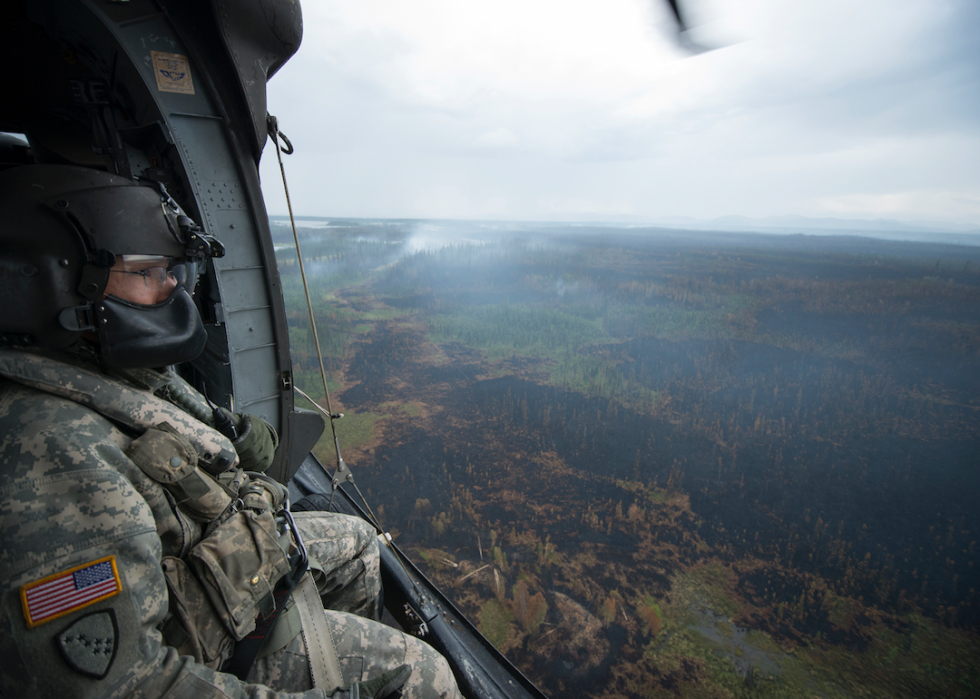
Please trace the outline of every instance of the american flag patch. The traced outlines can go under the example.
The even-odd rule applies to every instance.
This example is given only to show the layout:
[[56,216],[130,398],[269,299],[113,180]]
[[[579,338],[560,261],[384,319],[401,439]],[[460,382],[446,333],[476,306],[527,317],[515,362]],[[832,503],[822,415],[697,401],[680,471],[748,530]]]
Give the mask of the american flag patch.
[[114,556],[110,556],[44,578],[20,587],[20,594],[23,611],[28,627],[32,628],[117,594],[121,590],[121,586]]

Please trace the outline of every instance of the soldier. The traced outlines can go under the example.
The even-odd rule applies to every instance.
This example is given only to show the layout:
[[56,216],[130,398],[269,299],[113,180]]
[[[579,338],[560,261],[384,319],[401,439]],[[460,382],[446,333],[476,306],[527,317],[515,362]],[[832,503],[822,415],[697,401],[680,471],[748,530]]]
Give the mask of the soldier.
[[261,473],[270,465],[278,438],[262,418],[215,410],[168,366],[196,358],[204,348],[206,332],[191,295],[206,259],[223,253],[222,246],[185,217],[161,185],[140,186],[118,176],[70,166],[28,165],[0,172],[2,306],[0,310],[0,591],[0,696],[23,697],[374,697],[457,697],[459,692],[445,659],[423,642],[377,622],[380,596],[377,538],[362,520],[328,513],[289,513],[286,488]]

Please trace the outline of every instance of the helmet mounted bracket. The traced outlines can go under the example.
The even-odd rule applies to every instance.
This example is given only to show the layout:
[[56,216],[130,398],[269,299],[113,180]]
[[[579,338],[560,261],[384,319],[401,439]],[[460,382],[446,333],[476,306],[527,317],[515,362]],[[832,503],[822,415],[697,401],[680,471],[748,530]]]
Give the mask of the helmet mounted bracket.
[[90,304],[86,304],[79,306],[66,308],[61,311],[58,318],[60,326],[67,330],[75,332],[94,332],[96,329],[94,315]]
[[219,258],[224,256],[225,250],[224,245],[213,236],[208,234],[189,217],[182,213],[162,182],[146,177],[137,178],[138,184],[152,188],[158,193],[161,199],[162,211],[168,227],[175,240],[186,246],[185,253],[186,257],[194,259],[203,264],[209,258]]

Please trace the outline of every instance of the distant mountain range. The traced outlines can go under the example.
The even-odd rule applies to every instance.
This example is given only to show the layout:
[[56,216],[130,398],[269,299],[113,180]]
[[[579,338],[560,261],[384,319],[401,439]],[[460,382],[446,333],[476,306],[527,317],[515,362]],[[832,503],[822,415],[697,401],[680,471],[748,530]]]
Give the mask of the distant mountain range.
[[890,219],[864,219],[816,218],[789,215],[758,218],[739,216],[725,216],[712,219],[698,219],[691,217],[662,217],[655,221],[700,228],[705,227],[746,230],[760,228],[797,229],[850,230],[928,232],[948,232],[980,234],[980,228],[974,225],[945,222],[902,222]]
[[710,219],[698,219],[691,217],[665,217],[649,220],[651,225],[700,230],[801,234],[848,235],[914,241],[941,242],[972,245],[980,245],[980,229],[975,225],[946,222],[934,222],[924,221],[902,222],[889,219],[864,219],[814,218],[788,215],[757,218],[738,216],[726,216]]

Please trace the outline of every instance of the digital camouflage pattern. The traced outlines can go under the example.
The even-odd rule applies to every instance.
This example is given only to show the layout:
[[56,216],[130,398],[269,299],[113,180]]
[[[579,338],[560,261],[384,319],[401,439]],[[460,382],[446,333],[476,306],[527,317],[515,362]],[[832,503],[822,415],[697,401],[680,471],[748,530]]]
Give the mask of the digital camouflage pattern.
[[315,583],[326,608],[351,613],[374,620],[381,620],[381,605],[380,556],[378,538],[372,526],[358,518],[322,512],[297,512],[293,515],[307,549]]
[[[153,381],[100,375],[93,364],[0,348],[0,402],[0,658],[0,695],[14,697],[171,697],[324,698],[324,691],[312,689],[301,635],[257,661],[247,683],[217,670],[232,653],[234,636],[247,631],[282,570],[282,552],[276,542],[254,543],[276,534],[270,511],[223,512],[216,527],[212,522],[218,481],[228,488],[241,479],[233,446],[222,434],[153,393]],[[325,513],[296,513],[297,524],[321,570],[313,572],[323,599],[335,608],[375,617],[379,593],[378,546],[373,530],[361,520]],[[352,614],[327,611],[346,685],[408,663],[413,671],[403,691],[406,697],[459,696],[446,661],[427,645],[386,626]],[[25,585],[112,556],[121,582],[119,592],[28,629],[20,591]],[[174,469],[169,482],[154,481],[129,455],[140,453],[134,442],[149,432],[172,449],[156,465]],[[225,472],[215,480],[201,469]],[[272,509],[272,492],[251,498],[264,498]],[[188,467],[196,457],[201,468]]]
[[[325,611],[335,645],[345,684],[375,676],[386,670],[404,663],[412,667],[412,673],[402,691],[404,697],[460,697],[455,681],[444,659],[422,640],[396,631],[382,624],[355,615]],[[283,650],[257,662],[247,680],[297,691],[311,688],[302,636],[298,636]]]

